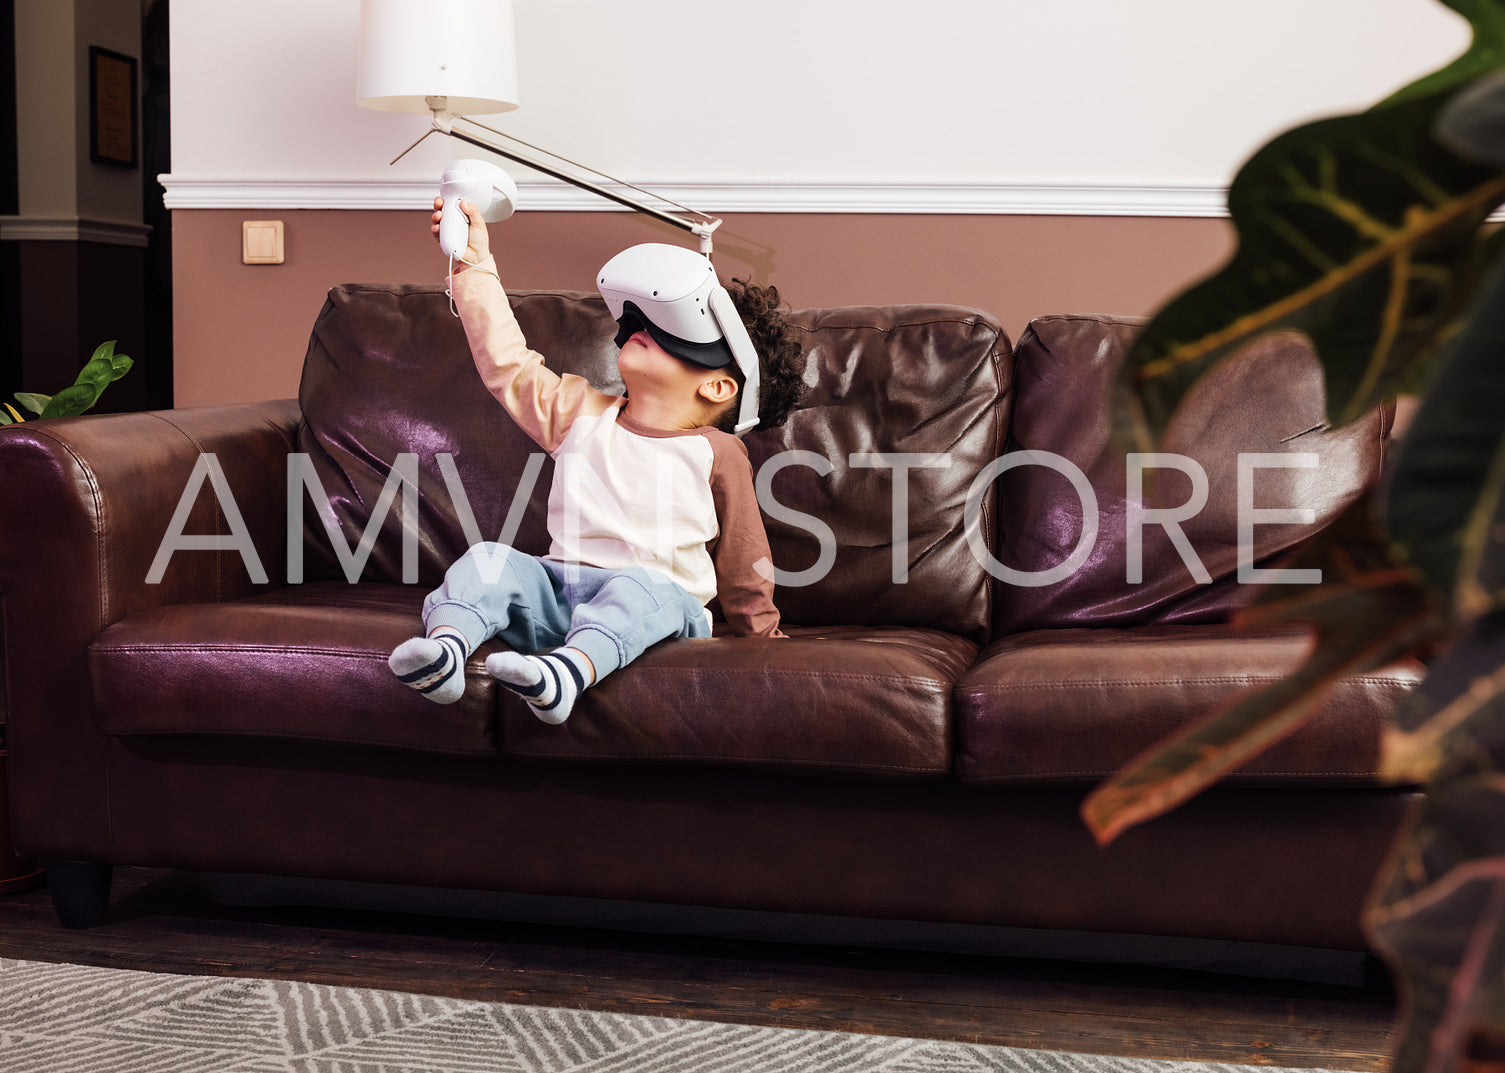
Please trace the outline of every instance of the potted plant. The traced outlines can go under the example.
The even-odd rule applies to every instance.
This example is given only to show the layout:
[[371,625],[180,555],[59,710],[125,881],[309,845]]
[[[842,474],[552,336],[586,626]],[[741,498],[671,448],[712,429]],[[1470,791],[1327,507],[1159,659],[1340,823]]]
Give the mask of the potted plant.
[[[100,345],[80,372],[75,382],[55,395],[48,395],[26,392],[15,392],[14,398],[37,418],[48,418],[79,415],[92,408],[109,383],[119,379],[131,368],[133,361],[128,356],[115,354],[116,341],[112,340]],[[17,409],[9,404],[0,404],[0,426],[27,420]]]
[[1383,747],[1386,774],[1427,786],[1426,804],[1409,822],[1364,911],[1366,931],[1397,977],[1402,1000],[1394,1069],[1438,1073],[1505,1058],[1505,255],[1505,238],[1488,220],[1505,195],[1505,0],[1441,0],[1471,22],[1474,42],[1462,57],[1361,114],[1320,121],[1280,135],[1253,155],[1229,188],[1229,211],[1238,232],[1238,248],[1226,266],[1166,304],[1145,327],[1129,354],[1116,408],[1115,429],[1125,450],[1153,450],[1182,400],[1205,373],[1265,330],[1294,328],[1309,336],[1323,365],[1329,424],[1341,425],[1391,398],[1416,394],[1420,404],[1375,500],[1360,503],[1307,550],[1308,564],[1323,569],[1323,585],[1265,590],[1239,618],[1248,624],[1302,623],[1317,636],[1310,660],[1284,682],[1246,694],[1198,726],[1145,754],[1087,797],[1082,815],[1100,842],[1178,805],[1300,725],[1330,681],[1415,653],[1430,663],[1426,682],[1395,714]]

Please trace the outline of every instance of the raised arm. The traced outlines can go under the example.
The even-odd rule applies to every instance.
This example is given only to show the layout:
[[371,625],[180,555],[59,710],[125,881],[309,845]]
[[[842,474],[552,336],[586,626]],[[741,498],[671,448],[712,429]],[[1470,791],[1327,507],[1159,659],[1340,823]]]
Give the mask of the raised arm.
[[[545,366],[543,356],[530,349],[514,316],[490,250],[486,227],[469,202],[460,202],[470,222],[468,245],[463,255],[467,263],[455,265],[451,291],[478,371],[487,389],[501,402],[521,428],[547,451],[557,450],[576,417],[600,414],[621,400],[593,388],[586,379],[572,374],[558,375]],[[442,214],[437,203],[432,225],[436,235]]]

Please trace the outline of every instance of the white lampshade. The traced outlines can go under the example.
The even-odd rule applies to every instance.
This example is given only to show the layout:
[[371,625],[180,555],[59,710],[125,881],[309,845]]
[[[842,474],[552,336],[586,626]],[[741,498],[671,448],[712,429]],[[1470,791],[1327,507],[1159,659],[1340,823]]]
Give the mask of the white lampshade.
[[456,116],[511,111],[518,106],[513,0],[362,0],[356,99],[361,106],[384,111],[430,114],[429,98],[447,97],[443,110]]

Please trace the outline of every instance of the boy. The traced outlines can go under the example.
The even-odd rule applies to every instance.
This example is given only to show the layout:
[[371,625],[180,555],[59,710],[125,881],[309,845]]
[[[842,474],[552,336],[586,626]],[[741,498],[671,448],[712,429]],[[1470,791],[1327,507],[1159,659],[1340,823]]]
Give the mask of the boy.
[[[803,353],[793,331],[778,312],[777,290],[738,282],[734,295],[722,287],[702,254],[657,243],[630,248],[612,259],[600,272],[601,290],[618,322],[619,369],[627,392],[622,396],[605,395],[575,375],[556,376],[525,343],[491,258],[487,228],[468,201],[460,204],[469,221],[468,246],[451,276],[452,294],[482,380],[523,429],[557,460],[549,502],[550,554],[542,560],[494,542],[476,545],[455,563],[422,607],[426,633],[394,649],[388,663],[398,679],[438,703],[454,703],[464,692],[464,662],[479,645],[498,635],[513,648],[487,657],[487,673],[524,698],[541,721],[562,724],[583,691],[663,638],[710,636],[709,600],[718,596],[729,627],[740,636],[781,637],[771,584],[753,565],[769,554],[745,447],[728,431],[780,425],[802,392]],[[432,230],[438,234],[443,202],[437,201]]]

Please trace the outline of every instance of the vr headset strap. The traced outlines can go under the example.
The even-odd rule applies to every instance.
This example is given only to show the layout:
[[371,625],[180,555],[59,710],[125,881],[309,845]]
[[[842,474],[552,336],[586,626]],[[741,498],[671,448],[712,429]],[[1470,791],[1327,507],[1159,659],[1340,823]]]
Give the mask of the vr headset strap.
[[759,424],[759,398],[760,378],[758,358],[749,334],[726,289],[718,283],[709,294],[708,305],[744,377],[738,419],[734,431],[739,437]]

